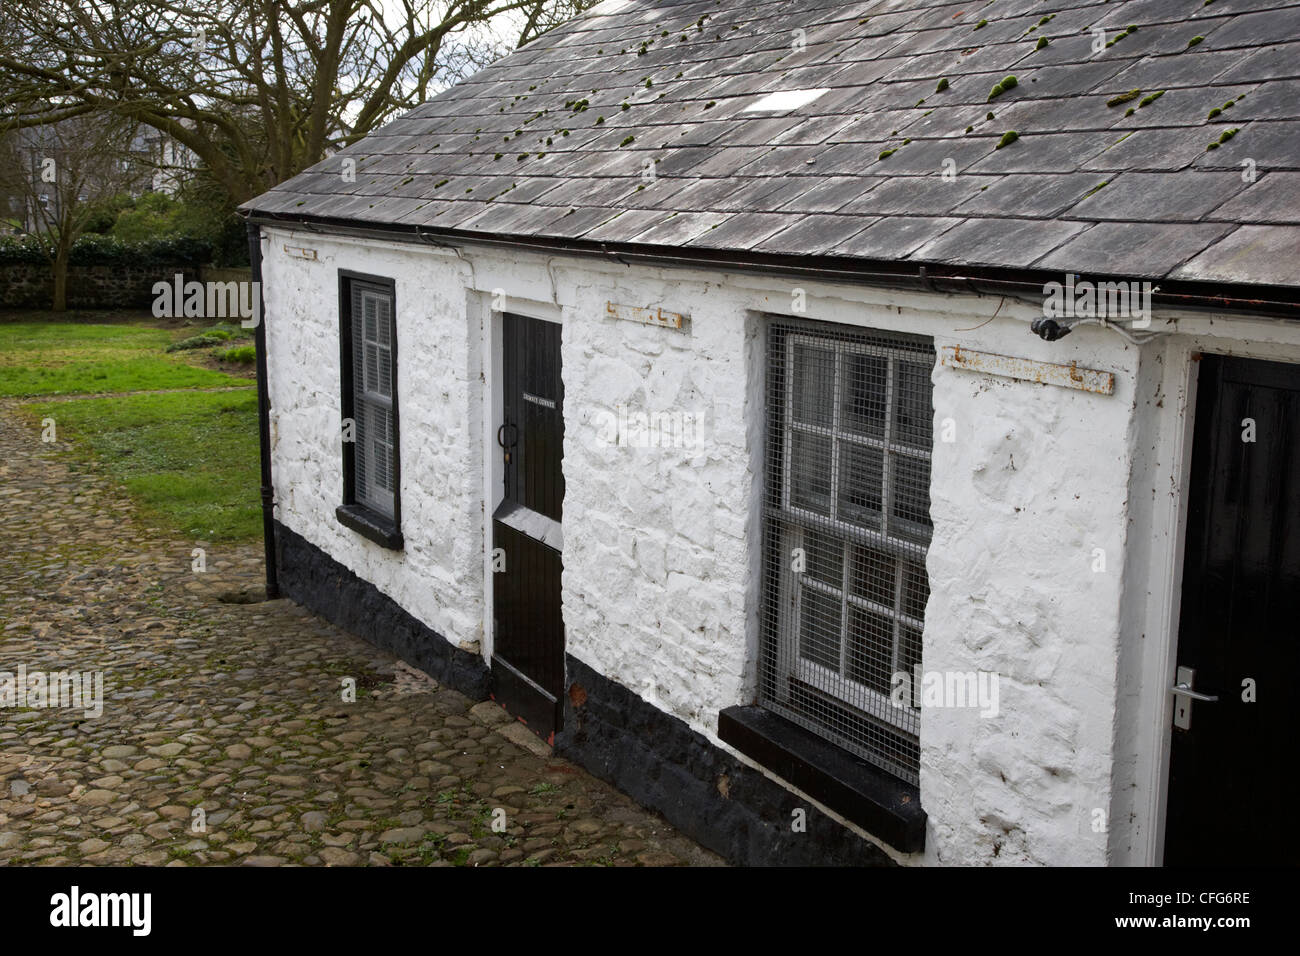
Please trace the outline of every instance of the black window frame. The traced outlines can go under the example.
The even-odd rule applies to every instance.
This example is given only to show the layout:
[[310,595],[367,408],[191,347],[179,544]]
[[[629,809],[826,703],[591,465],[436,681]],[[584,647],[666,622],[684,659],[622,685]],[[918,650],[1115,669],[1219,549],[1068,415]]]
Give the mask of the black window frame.
[[[401,494],[399,384],[399,345],[397,331],[397,307],[395,279],[347,270],[338,270],[341,407],[340,438],[342,447],[343,501],[336,509],[336,516],[341,524],[385,548],[400,550],[405,546],[401,529]],[[353,293],[358,284],[382,292],[390,300],[389,318],[391,413],[393,432],[392,450],[393,514],[391,518],[358,500],[356,493],[356,458],[355,441],[346,441],[343,423],[350,419],[355,422],[355,394],[353,338]]]

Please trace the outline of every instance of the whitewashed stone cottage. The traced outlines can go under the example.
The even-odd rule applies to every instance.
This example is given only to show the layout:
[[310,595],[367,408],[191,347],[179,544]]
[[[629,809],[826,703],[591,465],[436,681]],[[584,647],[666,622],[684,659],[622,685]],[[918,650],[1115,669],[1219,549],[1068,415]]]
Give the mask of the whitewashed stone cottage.
[[755,863],[1130,864],[1297,861],[1297,839],[1281,802],[1295,710],[1300,579],[1300,10],[1279,0],[753,2],[608,0],[246,206],[263,287],[264,476],[272,586],[472,695],[495,698],[565,754],[734,861]]

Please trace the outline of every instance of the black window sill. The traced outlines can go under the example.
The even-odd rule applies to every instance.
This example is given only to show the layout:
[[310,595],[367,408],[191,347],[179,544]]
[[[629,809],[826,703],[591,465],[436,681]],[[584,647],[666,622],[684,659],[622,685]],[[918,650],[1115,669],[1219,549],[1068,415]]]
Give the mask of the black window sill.
[[719,738],[829,808],[896,849],[908,853],[924,850],[926,815],[920,804],[919,789],[856,757],[790,721],[757,706],[732,706],[719,712]]
[[336,510],[336,516],[340,523],[368,539],[386,548],[400,551],[404,546],[403,535],[392,520],[360,505],[354,504],[340,505]]

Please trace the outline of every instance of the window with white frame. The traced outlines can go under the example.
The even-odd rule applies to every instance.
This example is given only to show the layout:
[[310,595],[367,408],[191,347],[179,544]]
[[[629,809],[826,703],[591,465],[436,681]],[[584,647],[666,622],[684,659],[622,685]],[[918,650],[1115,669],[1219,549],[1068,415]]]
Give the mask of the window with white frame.
[[929,494],[932,435],[932,343],[920,337],[780,321],[769,326],[767,484],[765,519],[764,605],[759,703],[913,784],[917,783],[919,713],[909,699],[896,704],[894,674],[912,672],[920,662],[924,614],[929,588],[924,559],[930,537]]

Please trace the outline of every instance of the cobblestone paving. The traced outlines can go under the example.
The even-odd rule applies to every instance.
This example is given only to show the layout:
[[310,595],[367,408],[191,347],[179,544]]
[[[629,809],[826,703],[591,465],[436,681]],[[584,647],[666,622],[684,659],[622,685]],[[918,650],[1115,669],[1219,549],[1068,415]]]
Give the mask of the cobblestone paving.
[[[491,702],[476,703],[284,600],[249,604],[261,581],[260,544],[235,548],[174,540],[144,524],[120,491],[18,419],[12,402],[0,406],[0,672],[103,671],[103,716],[69,708],[0,707],[0,864],[305,865],[716,865],[721,861],[618,792],[561,759]],[[193,573],[191,548],[206,548],[207,573]],[[340,687],[347,676],[356,679],[356,702],[345,704]]]

